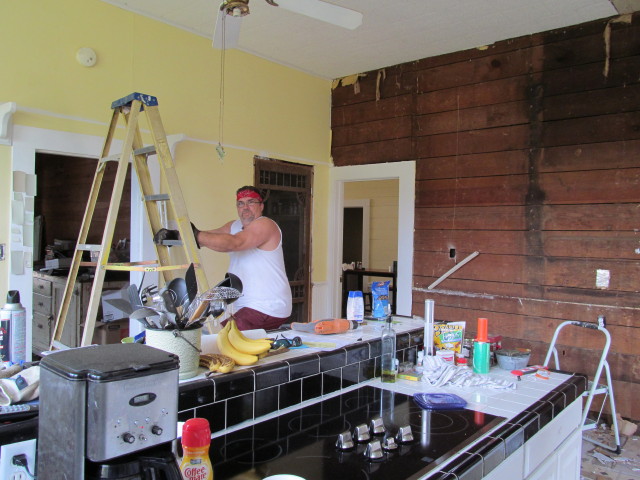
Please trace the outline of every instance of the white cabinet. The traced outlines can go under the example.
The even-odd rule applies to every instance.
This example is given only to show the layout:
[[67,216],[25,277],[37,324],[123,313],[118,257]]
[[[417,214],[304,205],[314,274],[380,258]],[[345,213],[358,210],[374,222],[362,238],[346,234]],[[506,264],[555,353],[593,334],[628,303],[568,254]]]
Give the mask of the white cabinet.
[[[535,472],[551,457],[557,457],[560,448],[564,443],[576,430],[581,431],[579,427],[580,425],[582,410],[582,398],[580,397],[570,405],[563,410],[538,432],[525,444],[524,469],[525,478]],[[580,449],[576,453],[579,460],[581,454]],[[562,480],[565,480],[574,477],[566,477]]]
[[[47,275],[39,272],[33,272],[33,295],[32,350],[34,354],[39,356],[42,351],[48,350],[54,331],[57,315],[61,307],[68,277]],[[63,331],[60,339],[61,343],[69,347],[76,347],[81,344],[82,327],[88,308],[92,285],[92,281],[76,281]],[[103,289],[123,288],[128,282],[118,281],[104,282]]]
[[482,480],[518,480],[522,479],[531,480],[580,480],[581,448],[582,431],[579,426],[582,412],[582,398],[580,397],[566,408],[542,429],[530,438],[527,442],[508,457]]

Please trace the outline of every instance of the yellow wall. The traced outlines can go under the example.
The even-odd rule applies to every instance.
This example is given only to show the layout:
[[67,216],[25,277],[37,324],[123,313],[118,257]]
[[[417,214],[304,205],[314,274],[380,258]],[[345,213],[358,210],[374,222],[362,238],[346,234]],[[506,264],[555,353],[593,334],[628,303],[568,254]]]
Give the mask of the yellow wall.
[[9,290],[8,279],[9,262],[8,257],[8,248],[10,237],[10,211],[11,173],[11,163],[10,148],[0,144],[0,240],[0,244],[5,244],[5,260],[0,261],[0,304],[4,306],[5,293]]
[[398,245],[398,204],[399,184],[398,180],[378,180],[370,181],[347,182],[344,186],[344,200],[370,200],[370,244],[369,263],[368,268],[376,270],[388,270],[397,259]]
[[[219,109],[220,51],[211,48],[211,40],[131,13],[97,0],[23,0],[0,2],[0,10],[3,26],[0,30],[0,44],[4,45],[0,58],[0,102],[16,102],[19,110],[13,117],[14,124],[78,133],[105,136],[112,101],[135,91],[157,96],[166,134],[184,133],[189,138],[177,146],[175,160],[189,215],[200,228],[217,226],[236,216],[233,194],[238,186],[253,183],[253,155],[257,154],[314,165],[315,173],[313,231],[326,232],[328,196],[328,173],[330,157],[330,82],[233,50],[226,53],[224,136],[227,154],[223,163],[218,160],[214,148],[219,139]],[[8,243],[11,149],[0,145],[0,243]],[[313,247],[313,282],[326,281],[327,236],[315,235]],[[218,276],[227,263],[226,255],[206,252],[202,260],[212,281]],[[81,47],[92,47],[99,57],[96,66],[87,69],[76,62],[75,53]],[[0,293],[7,289],[8,264],[0,261]]]

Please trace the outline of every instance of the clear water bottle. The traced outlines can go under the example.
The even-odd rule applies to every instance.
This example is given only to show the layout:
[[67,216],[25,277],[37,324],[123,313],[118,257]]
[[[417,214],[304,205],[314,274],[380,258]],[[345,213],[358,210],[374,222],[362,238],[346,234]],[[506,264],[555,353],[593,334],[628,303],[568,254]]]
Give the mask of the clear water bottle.
[[381,364],[381,381],[387,383],[395,382],[397,373],[397,369],[398,363],[396,357],[396,335],[391,322],[392,316],[387,316],[387,322],[382,332],[381,341],[382,345]]
[[362,291],[349,291],[346,311],[348,320],[354,320],[360,322],[364,321],[364,308],[363,295]]

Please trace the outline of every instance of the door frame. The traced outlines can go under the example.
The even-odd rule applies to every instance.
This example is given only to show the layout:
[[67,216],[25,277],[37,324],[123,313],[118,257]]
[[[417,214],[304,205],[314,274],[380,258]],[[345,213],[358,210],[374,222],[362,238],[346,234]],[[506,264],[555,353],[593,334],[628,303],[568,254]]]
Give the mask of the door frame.
[[341,296],[341,273],[344,194],[344,182],[397,179],[399,183],[398,220],[398,247],[397,306],[396,315],[411,316],[412,308],[413,247],[414,239],[415,193],[415,179],[416,161],[411,161],[356,166],[330,167],[330,190],[329,227],[328,278],[329,290],[328,307],[334,316],[340,314]]
[[[307,197],[304,206],[303,230],[302,234],[303,238],[300,244],[302,257],[303,269],[302,290],[304,291],[305,315],[308,321],[312,320],[313,295],[311,277],[312,253],[312,240],[311,231],[313,204],[313,188],[315,176],[314,166],[270,157],[256,156],[254,158],[254,186],[259,189],[286,191],[302,193]],[[304,176],[308,178],[308,184],[303,187],[294,185],[279,185],[275,183],[264,183],[261,178],[260,171],[279,172],[283,174],[291,174]],[[301,280],[288,279],[292,289],[294,308],[296,303],[296,285]]]

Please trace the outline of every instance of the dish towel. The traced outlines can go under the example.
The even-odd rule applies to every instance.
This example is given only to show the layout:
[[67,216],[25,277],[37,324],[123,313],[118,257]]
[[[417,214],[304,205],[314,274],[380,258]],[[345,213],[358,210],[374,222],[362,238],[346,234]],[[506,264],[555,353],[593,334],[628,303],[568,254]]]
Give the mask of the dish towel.
[[447,386],[470,387],[484,387],[496,389],[515,389],[517,383],[499,379],[486,375],[475,374],[470,368],[452,365],[446,362],[441,358],[433,356],[424,356],[423,365],[422,381],[427,383],[435,387]]
[[33,366],[23,370],[20,365],[15,365],[0,371],[0,406],[6,406],[36,399],[39,395],[39,380],[40,366]]

